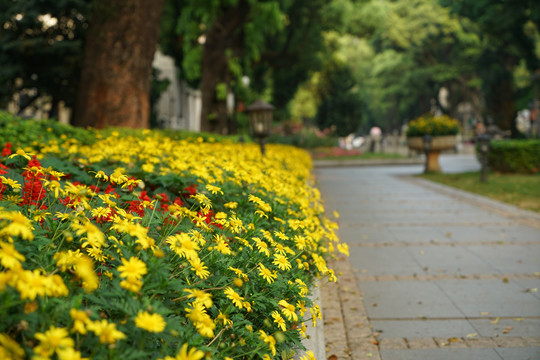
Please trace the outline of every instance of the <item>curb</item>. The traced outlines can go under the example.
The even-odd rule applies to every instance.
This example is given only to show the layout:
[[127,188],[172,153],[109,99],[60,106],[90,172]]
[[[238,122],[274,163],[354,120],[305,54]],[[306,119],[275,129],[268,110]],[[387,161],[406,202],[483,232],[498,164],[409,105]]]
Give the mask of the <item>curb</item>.
[[[322,320],[318,320],[316,328],[306,322],[306,338],[302,339],[302,343],[306,349],[305,351],[301,350],[297,351],[293,359],[297,360],[301,357],[306,356],[306,352],[311,350],[317,360],[326,360],[326,355],[324,321]],[[312,289],[312,293],[308,297],[313,303],[319,305],[324,319],[321,291],[318,281]]]
[[415,165],[424,164],[425,160],[419,157],[414,158],[394,159],[347,159],[325,160],[313,160],[313,167],[316,168],[338,167],[359,166],[378,166],[401,165]]

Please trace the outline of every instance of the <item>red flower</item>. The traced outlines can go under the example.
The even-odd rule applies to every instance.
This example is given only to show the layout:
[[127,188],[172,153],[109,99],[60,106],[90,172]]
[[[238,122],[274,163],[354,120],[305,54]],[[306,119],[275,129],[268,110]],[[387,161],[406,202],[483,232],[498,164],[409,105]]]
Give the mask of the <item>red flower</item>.
[[7,142],[7,143],[3,150],[2,151],[1,155],[4,156],[8,156],[12,154],[12,149],[11,151],[12,144],[9,142]]

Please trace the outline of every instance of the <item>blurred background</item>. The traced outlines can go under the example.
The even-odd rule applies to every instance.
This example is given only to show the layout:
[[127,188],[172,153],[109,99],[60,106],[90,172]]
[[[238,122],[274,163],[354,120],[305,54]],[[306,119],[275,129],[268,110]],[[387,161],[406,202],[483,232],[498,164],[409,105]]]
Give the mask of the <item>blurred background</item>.
[[470,141],[480,128],[495,127],[502,137],[524,138],[539,137],[538,114],[540,86],[540,2],[532,0],[496,1],[488,0],[229,0],[0,0],[0,109],[24,118],[51,118],[77,126],[102,128],[112,126],[177,129],[225,134],[249,134],[246,108],[258,98],[275,106],[272,134],[268,140],[309,147],[332,146],[359,148],[366,145],[371,131],[378,128],[387,146],[402,143],[408,122],[426,113],[449,116],[460,121],[462,142]]

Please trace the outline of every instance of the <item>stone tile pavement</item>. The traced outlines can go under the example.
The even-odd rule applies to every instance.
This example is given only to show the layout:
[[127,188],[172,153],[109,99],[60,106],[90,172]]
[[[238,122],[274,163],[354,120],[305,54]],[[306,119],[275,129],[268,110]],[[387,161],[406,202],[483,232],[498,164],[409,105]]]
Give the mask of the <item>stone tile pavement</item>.
[[[316,186],[320,189],[328,212],[339,211],[339,237],[350,247],[350,257],[337,257],[332,265],[342,274],[337,284],[323,284],[321,290],[327,359],[380,359],[384,360],[417,359],[441,360],[448,359],[540,359],[540,215],[409,176],[422,172],[422,165],[402,166],[315,168]],[[458,171],[461,163],[470,169],[473,159],[448,155],[447,161],[441,159],[443,171]]]

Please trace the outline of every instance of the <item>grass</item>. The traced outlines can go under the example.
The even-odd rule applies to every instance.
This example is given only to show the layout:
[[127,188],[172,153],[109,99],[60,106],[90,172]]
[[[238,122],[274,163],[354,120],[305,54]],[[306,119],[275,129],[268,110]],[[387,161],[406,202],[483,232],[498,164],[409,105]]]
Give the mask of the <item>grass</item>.
[[469,172],[467,173],[454,174],[432,173],[420,175],[420,177],[466,191],[484,196],[513,205],[523,209],[534,211],[540,213],[540,175],[511,174],[488,173],[486,183],[480,182],[480,172]]
[[407,156],[399,154],[393,153],[376,153],[364,152],[355,149],[349,150],[341,149],[336,147],[334,148],[317,148],[310,151],[311,156],[315,160],[336,160],[359,159],[400,159],[407,158]]

